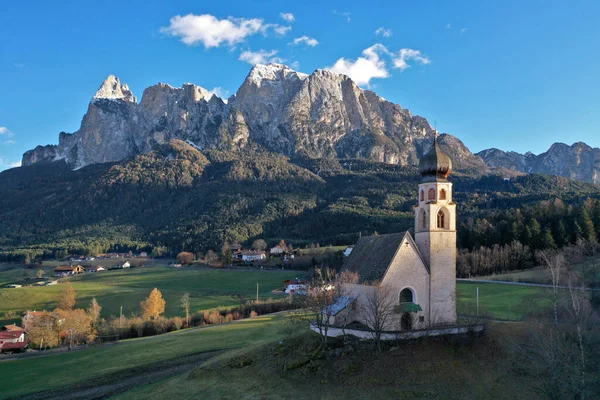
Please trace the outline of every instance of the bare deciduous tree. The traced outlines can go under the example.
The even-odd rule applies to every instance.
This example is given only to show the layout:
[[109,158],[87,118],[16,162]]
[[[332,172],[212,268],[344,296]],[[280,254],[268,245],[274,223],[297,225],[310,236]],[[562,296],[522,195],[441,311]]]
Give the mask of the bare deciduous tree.
[[540,251],[539,254],[544,263],[552,283],[553,303],[553,319],[555,324],[558,323],[558,293],[560,282],[561,269],[567,266],[563,252]]
[[186,320],[186,327],[190,327],[190,319],[189,304],[190,294],[186,292],[181,298],[181,307],[184,309],[186,317],[185,322]]
[[372,336],[379,352],[382,352],[381,342],[381,338],[384,331],[388,329],[393,317],[397,303],[397,298],[389,287],[376,285],[372,291],[364,295],[363,300],[364,300],[363,313],[365,321],[372,331]]

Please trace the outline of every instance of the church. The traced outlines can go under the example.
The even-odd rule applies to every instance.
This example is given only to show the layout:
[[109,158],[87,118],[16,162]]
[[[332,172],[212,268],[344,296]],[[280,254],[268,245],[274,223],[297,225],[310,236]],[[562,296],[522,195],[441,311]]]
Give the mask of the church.
[[334,317],[333,325],[357,322],[368,326],[367,309],[368,296],[378,289],[393,296],[394,311],[387,320],[385,330],[402,331],[456,324],[456,206],[452,198],[452,183],[447,180],[452,168],[451,158],[438,147],[437,132],[431,150],[420,159],[419,168],[422,180],[418,186],[417,203],[414,207],[414,237],[408,232],[365,237],[359,239],[344,265],[344,269],[358,274],[360,280],[355,284],[345,284],[345,304]]

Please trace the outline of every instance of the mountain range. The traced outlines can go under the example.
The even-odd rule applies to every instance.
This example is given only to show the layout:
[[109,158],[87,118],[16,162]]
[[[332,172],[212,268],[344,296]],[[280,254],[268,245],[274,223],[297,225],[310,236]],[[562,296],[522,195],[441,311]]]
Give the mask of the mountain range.
[[[225,100],[194,84],[184,84],[180,89],[161,82],[145,90],[139,103],[127,85],[111,74],[104,82],[90,102],[79,131],[71,134],[60,132],[58,145],[39,146],[25,153],[22,161],[23,165],[63,160],[75,170],[91,164],[117,161],[150,151],[172,139],[184,140],[201,150],[229,150],[242,151],[248,147],[259,147],[293,158],[359,158],[401,166],[417,164],[420,156],[429,149],[434,130],[425,118],[413,115],[409,110],[385,100],[372,91],[359,88],[349,77],[324,70],[317,70],[308,76],[281,64],[258,65],[253,67],[236,94]],[[600,183],[600,150],[578,142],[571,146],[556,142],[547,152],[536,156],[531,153],[522,154],[489,148],[474,155],[457,137],[445,134],[440,137],[440,145],[452,156],[456,169],[484,174],[496,169],[532,173],[551,174],[596,183]]]

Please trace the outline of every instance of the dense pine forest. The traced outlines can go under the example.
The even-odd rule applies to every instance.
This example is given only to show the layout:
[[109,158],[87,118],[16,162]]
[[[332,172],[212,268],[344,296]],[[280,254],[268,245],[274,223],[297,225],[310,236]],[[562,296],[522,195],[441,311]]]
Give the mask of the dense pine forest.
[[[248,244],[259,238],[276,244],[281,238],[299,248],[313,243],[340,245],[353,244],[360,235],[381,234],[412,229],[413,209],[419,177],[416,169],[358,160],[316,159],[291,159],[256,148],[242,152],[201,151],[181,141],[174,141],[157,150],[119,163],[94,165],[73,171],[61,162],[11,169],[0,174],[0,259],[6,261],[27,261],[47,257],[63,257],[69,254],[94,254],[110,251],[149,251],[156,256],[173,255],[180,251],[203,252],[220,249],[225,242]],[[480,176],[457,172],[451,177],[458,206],[459,238],[459,274],[468,275],[525,267],[537,250],[573,245],[583,240],[596,243],[600,235],[600,186],[553,176],[527,175],[507,178],[502,174]],[[502,263],[480,262],[482,251],[502,255]]]

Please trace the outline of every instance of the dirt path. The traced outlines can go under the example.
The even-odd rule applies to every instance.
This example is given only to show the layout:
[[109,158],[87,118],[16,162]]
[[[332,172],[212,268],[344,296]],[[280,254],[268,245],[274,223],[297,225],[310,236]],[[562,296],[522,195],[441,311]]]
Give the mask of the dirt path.
[[117,373],[107,375],[70,386],[55,390],[46,391],[13,398],[14,399],[41,400],[57,399],[66,400],[87,399],[92,400],[103,399],[123,393],[139,386],[146,385],[189,371],[209,359],[221,353],[226,350],[213,350],[179,358],[121,371]]

